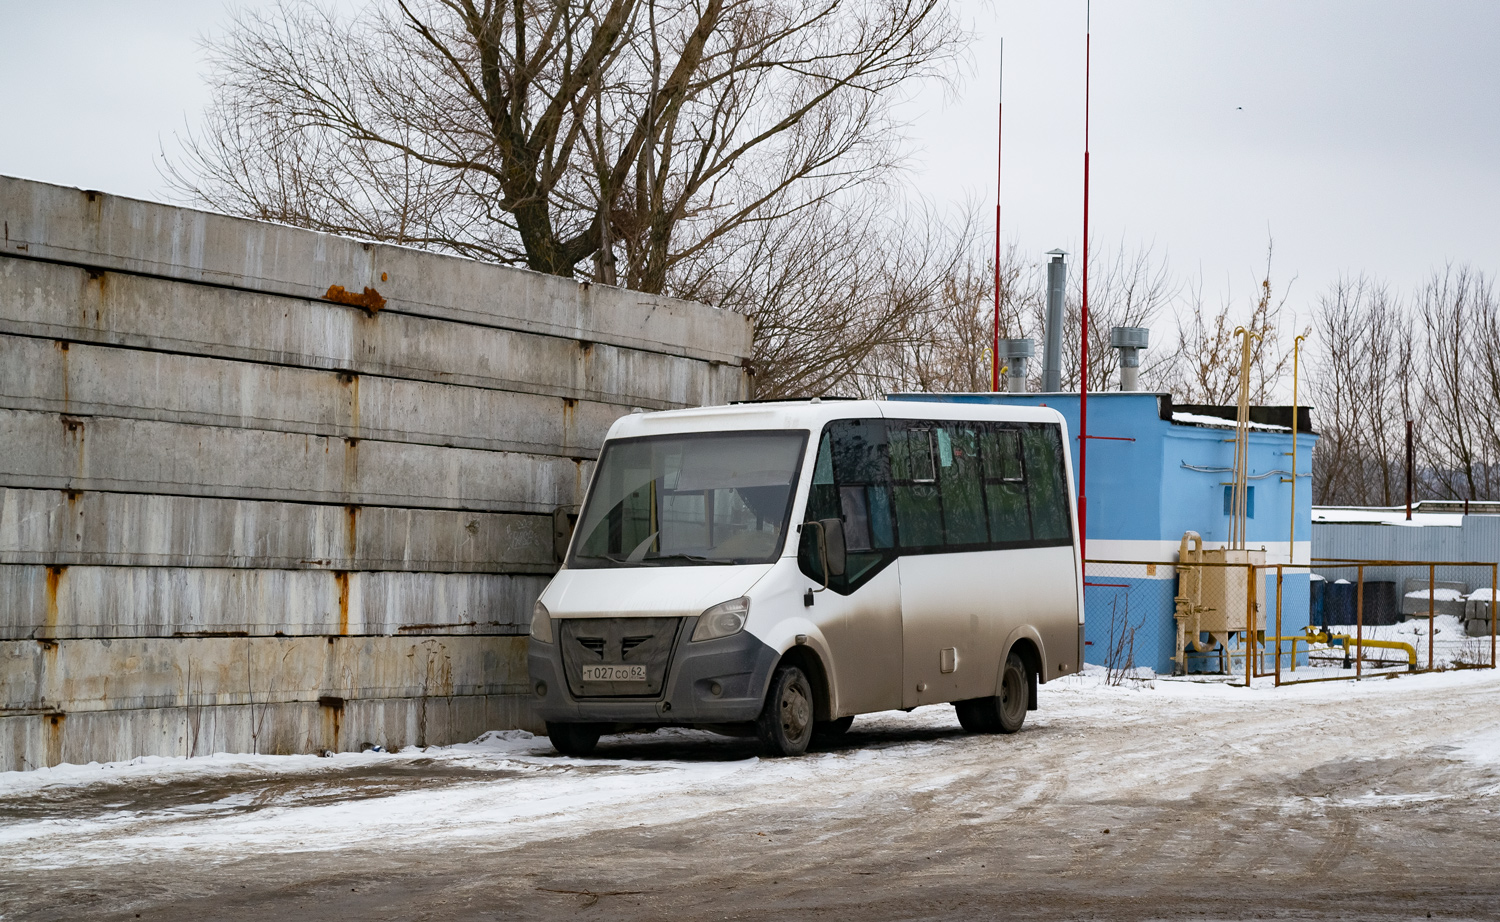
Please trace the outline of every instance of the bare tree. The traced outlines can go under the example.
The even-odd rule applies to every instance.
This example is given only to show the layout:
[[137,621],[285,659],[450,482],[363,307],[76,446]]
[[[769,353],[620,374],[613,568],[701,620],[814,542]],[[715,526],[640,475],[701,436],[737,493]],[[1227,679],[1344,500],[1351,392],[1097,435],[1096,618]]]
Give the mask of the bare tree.
[[1160,375],[1180,402],[1226,405],[1238,402],[1238,380],[1241,358],[1240,341],[1233,331],[1241,326],[1260,337],[1252,343],[1250,402],[1259,405],[1276,400],[1276,390],[1291,367],[1292,353],[1282,332],[1287,292],[1277,293],[1272,281],[1273,243],[1267,243],[1265,272],[1257,282],[1257,294],[1247,313],[1237,309],[1234,298],[1226,297],[1217,311],[1209,314],[1204,307],[1201,281],[1192,290],[1185,316],[1177,316],[1178,336],[1173,367]]
[[1319,300],[1315,316],[1314,348],[1304,353],[1310,360],[1306,401],[1317,407],[1320,439],[1315,448],[1313,494],[1316,503],[1391,505],[1404,491],[1405,420],[1411,417],[1412,383],[1417,357],[1415,336],[1409,318],[1386,286],[1361,276],[1340,279]]
[[[977,211],[970,209],[962,222],[939,238],[942,256],[925,262],[942,273],[931,291],[927,310],[912,313],[910,335],[874,350],[861,372],[862,391],[872,394],[897,391],[920,392],[978,392],[992,389],[995,272],[994,258],[984,235],[975,231]],[[1026,277],[1024,262],[1013,245],[1002,252],[1000,270],[1000,338],[1023,338],[1038,290],[1022,287]]]
[[1492,286],[1483,274],[1466,267],[1450,267],[1435,273],[1416,297],[1425,332],[1424,366],[1421,402],[1423,429],[1423,451],[1434,489],[1444,498],[1475,499],[1495,495],[1497,446],[1494,434],[1494,414],[1500,407],[1491,401],[1487,370],[1493,359],[1485,355],[1487,329],[1494,325],[1497,308]]
[[901,85],[914,78],[942,74],[968,39],[944,0],[560,0],[539,4],[485,0],[380,0],[345,18],[308,0],[286,0],[268,13],[241,12],[224,35],[210,44],[212,99],[202,130],[184,139],[184,157],[167,165],[168,178],[187,198],[232,213],[459,253],[562,275],[584,274],[650,292],[671,292],[678,266],[728,242],[739,228],[792,218],[888,172],[901,158],[891,106]]
[[929,315],[938,310],[962,246],[963,230],[953,231],[930,213],[913,208],[892,214],[887,200],[872,193],[855,198],[825,199],[805,210],[797,221],[756,222],[737,229],[730,239],[736,244],[721,251],[705,251],[679,264],[677,288],[685,296],[745,312],[755,324],[754,392],[760,398],[875,394],[894,387],[892,380],[876,372],[876,355],[924,347],[933,342]]

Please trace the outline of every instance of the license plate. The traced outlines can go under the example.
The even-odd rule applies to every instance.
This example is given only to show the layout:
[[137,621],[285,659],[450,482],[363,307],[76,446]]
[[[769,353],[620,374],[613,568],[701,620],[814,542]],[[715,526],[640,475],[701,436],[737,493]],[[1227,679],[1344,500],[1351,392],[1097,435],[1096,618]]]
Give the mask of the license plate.
[[646,666],[642,665],[587,665],[582,667],[582,681],[639,681],[643,682],[647,680]]

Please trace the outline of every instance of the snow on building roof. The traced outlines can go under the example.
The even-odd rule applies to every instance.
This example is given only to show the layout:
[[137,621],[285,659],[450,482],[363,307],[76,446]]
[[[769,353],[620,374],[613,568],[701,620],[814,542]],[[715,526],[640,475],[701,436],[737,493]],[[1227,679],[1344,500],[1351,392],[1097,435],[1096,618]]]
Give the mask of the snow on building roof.
[[1413,512],[1411,520],[1407,520],[1404,509],[1360,507],[1325,507],[1315,506],[1312,510],[1312,521],[1316,524],[1378,524],[1411,527],[1462,527],[1463,514],[1458,513]]
[[[1211,428],[1233,429],[1237,426],[1235,421],[1218,417],[1182,411],[1172,411],[1172,423],[1182,425],[1193,425]],[[1263,423],[1249,422],[1248,427],[1253,430],[1279,432],[1291,432],[1290,427]]]

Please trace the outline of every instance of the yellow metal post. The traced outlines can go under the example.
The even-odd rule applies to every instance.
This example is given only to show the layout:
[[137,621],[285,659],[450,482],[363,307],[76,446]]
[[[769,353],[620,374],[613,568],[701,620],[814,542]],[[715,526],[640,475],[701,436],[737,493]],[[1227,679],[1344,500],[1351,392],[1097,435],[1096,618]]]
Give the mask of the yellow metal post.
[[1299,357],[1300,343],[1307,337],[1298,335],[1294,340],[1294,359],[1291,468],[1291,507],[1289,561],[1295,564],[1295,528],[1297,516],[1296,491],[1298,475],[1297,456],[1297,440],[1299,425],[1298,401]]

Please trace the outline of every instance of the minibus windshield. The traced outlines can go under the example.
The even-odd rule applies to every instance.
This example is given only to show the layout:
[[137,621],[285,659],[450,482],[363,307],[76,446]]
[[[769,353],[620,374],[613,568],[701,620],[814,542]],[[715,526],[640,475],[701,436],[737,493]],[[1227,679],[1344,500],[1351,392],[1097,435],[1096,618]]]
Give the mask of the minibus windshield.
[[794,486],[807,440],[806,431],[759,430],[684,434],[613,440],[605,445],[578,528],[569,567],[584,568],[770,563],[780,555],[791,509]]

